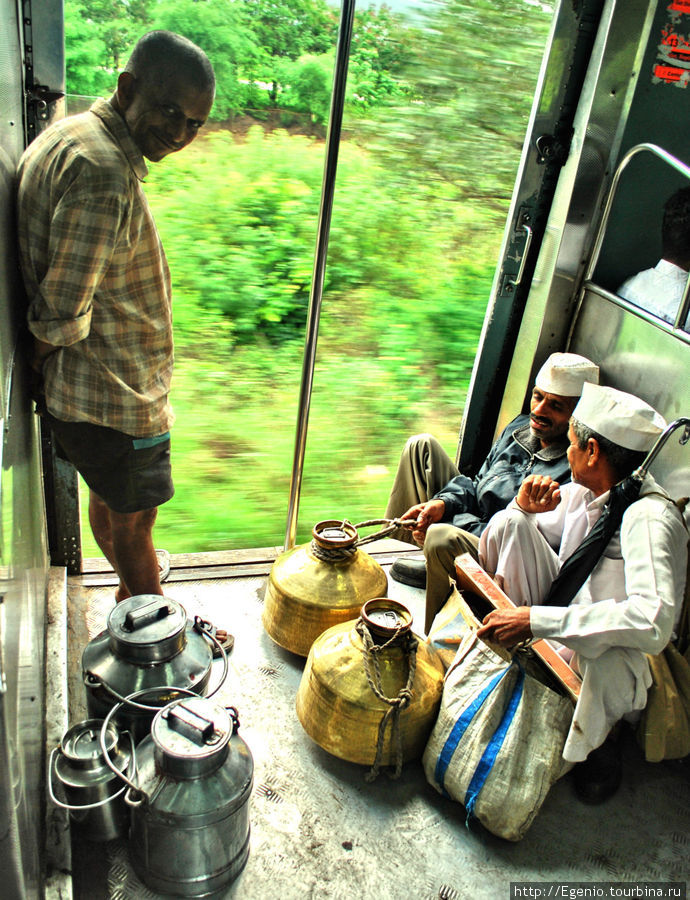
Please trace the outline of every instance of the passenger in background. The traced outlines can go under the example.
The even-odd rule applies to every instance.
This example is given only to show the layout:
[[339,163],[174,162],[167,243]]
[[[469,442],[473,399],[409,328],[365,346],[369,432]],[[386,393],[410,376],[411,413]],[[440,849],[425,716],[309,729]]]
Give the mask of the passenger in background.
[[[676,318],[690,270],[690,185],[677,191],[665,203],[661,230],[663,258],[652,268],[641,271],[624,282],[617,292],[623,298],[673,324]],[[687,320],[683,328],[687,331]]]
[[[569,430],[568,456],[573,482],[560,487],[547,477],[532,476],[524,481],[514,501],[490,521],[480,540],[479,561],[519,608],[490,612],[478,633],[481,638],[511,647],[534,636],[563,644],[562,653],[582,678],[581,690],[563,752],[564,760],[579,764],[574,773],[576,792],[586,802],[601,802],[617,791],[621,778],[620,742],[607,736],[622,717],[633,718],[644,708],[652,679],[646,654],[659,654],[670,640],[680,616],[686,572],[688,536],[678,508],[650,474],[645,477],[639,496],[612,525],[612,537],[594,552],[595,568],[582,570],[580,553],[567,568],[575,575],[564,598],[570,605],[544,605],[555,578],[603,515],[613,487],[639,466],[667,424],[653,408],[631,394],[587,383],[573,414]],[[559,581],[549,603],[555,604],[563,587]]]
[[598,382],[599,368],[587,358],[571,353],[553,353],[537,374],[530,404],[530,413],[518,416],[503,431],[474,479],[461,474],[437,441],[429,434],[411,437],[403,451],[388,503],[386,517],[410,519],[414,529],[400,529],[399,538],[424,546],[424,558],[399,558],[391,568],[391,577],[402,582],[426,588],[426,632],[449,595],[449,576],[454,574],[454,558],[467,551],[476,558],[480,535],[493,515],[512,500],[524,478],[531,473],[549,476],[557,482],[569,480],[570,472],[566,456],[568,422],[585,382]]
[[99,100],[84,114],[57,121],[35,139],[22,156],[18,170],[18,222],[20,257],[29,302],[28,326],[34,340],[30,363],[36,378],[37,409],[51,429],[62,454],[73,463],[90,488],[89,517],[95,540],[119,577],[116,601],[139,594],[161,594],[159,567],[151,536],[159,505],[172,498],[169,428],[174,420],[169,398],[173,359],[171,288],[167,261],[141,185],[147,173],[144,157],[154,163],[192,143],[211,110],[215,91],[214,71],[203,50],[185,38],[167,31],[153,31],[138,41],[110,100]]

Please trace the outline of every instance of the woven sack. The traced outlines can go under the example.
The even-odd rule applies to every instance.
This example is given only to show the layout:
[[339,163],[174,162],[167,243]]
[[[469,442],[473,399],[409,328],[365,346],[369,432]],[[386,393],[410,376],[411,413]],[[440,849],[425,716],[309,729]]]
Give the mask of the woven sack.
[[690,650],[684,656],[670,642],[662,653],[648,657],[653,682],[648,694],[647,703],[637,727],[637,739],[645,754],[646,760],[650,762],[682,758],[690,753],[690,666]]
[[[432,626],[426,639],[427,644],[437,652],[447,670],[456,656],[458,649],[471,633],[480,627],[481,622],[476,613],[456,586],[453,580],[449,579],[452,591],[447,601],[434,618]],[[511,658],[509,653],[498,645],[489,644],[495,652],[507,659]],[[480,598],[472,597],[474,604],[480,603]]]
[[[637,727],[637,739],[648,762],[657,762],[667,759],[678,759],[690,754],[690,556],[689,552],[685,587],[676,641],[668,644],[660,654],[648,656],[652,678],[652,684],[649,690],[646,704]],[[677,503],[682,514],[688,502],[685,498]]]
[[461,644],[454,661],[447,672],[439,715],[423,755],[423,764],[427,779],[440,793],[463,804],[469,817],[475,816],[492,834],[515,842],[524,837],[553,784],[569,767],[561,756],[572,718],[573,705],[569,698],[548,687],[526,670],[519,653],[506,661],[470,632]]

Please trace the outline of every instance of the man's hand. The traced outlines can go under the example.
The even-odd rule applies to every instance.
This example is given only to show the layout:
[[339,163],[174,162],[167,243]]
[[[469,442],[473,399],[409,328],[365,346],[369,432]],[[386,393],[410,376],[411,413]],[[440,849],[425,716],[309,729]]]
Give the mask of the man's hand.
[[483,619],[483,623],[477,633],[480,638],[500,645],[509,648],[531,638],[532,634],[530,626],[530,607],[518,607],[514,609],[492,611]]
[[55,352],[58,348],[34,337],[32,351],[29,361],[28,383],[29,395],[34,401],[39,402],[43,396],[44,392],[43,367],[46,359],[51,353]]
[[548,476],[530,475],[522,482],[516,498],[517,505],[524,511],[530,513],[538,513],[554,510],[561,501],[560,484]]
[[424,503],[413,506],[402,515],[401,519],[410,521],[412,528],[412,537],[419,546],[423,546],[427,530],[430,525],[441,521],[445,508],[445,502],[439,499],[435,499]]

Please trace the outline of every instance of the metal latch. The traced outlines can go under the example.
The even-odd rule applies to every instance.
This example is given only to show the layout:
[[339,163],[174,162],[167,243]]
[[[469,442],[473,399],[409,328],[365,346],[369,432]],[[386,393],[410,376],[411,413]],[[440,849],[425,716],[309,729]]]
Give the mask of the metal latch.
[[36,115],[38,119],[43,120],[47,119],[49,112],[48,108],[50,104],[66,96],[63,91],[57,91],[43,85],[34,85],[26,91],[27,104],[34,104]]

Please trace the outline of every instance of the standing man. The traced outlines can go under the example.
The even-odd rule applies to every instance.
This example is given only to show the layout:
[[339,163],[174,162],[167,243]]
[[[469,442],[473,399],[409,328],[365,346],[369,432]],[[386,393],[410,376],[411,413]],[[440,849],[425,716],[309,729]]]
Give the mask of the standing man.
[[530,413],[518,416],[502,432],[474,480],[462,474],[431,435],[419,435],[410,439],[403,452],[386,511],[386,518],[401,516],[415,523],[413,530],[399,536],[423,546],[425,559],[400,558],[391,567],[391,577],[406,583],[426,587],[426,633],[449,594],[449,576],[455,575],[454,558],[468,551],[476,558],[480,535],[493,515],[512,500],[524,478],[531,473],[546,475],[559,482],[569,480],[570,472],[566,456],[568,422],[585,382],[598,382],[599,367],[585,357],[570,353],[555,353],[550,355],[537,374],[530,404]]
[[575,570],[583,564],[574,553],[605,512],[613,487],[639,466],[667,424],[654,409],[634,395],[588,383],[573,414],[569,430],[568,456],[573,482],[560,487],[546,477],[526,478],[514,501],[492,519],[481,537],[479,560],[519,608],[490,612],[478,633],[480,637],[509,647],[533,637],[557,641],[572,667],[583,676],[581,690],[563,752],[564,760],[579,764],[574,772],[576,792],[586,802],[601,802],[614,793],[622,780],[618,742],[606,739],[614,725],[624,717],[629,718],[644,708],[652,679],[646,655],[660,653],[671,638],[680,616],[687,561],[687,533],[680,512],[668,495],[648,473],[641,485],[640,497],[627,507],[588,577],[572,582],[574,591],[581,584],[568,605],[558,605],[560,585],[550,594],[552,583],[570,556]]
[[214,100],[215,80],[212,66],[202,50],[184,37],[165,31],[152,31],[139,39],[110,100],[98,100],[88,112],[56,122],[32,142],[19,162],[18,215],[20,259],[29,301],[28,326],[34,340],[31,366],[38,379],[37,408],[51,429],[62,454],[72,462],[90,488],[89,519],[97,543],[119,577],[117,602],[136,594],[162,594],[152,534],[158,506],[172,497],[169,430],[174,418],[169,400],[173,355],[170,276],[163,249],[141,185],[148,171],[143,157],[155,163],[191,144],[206,120]]

